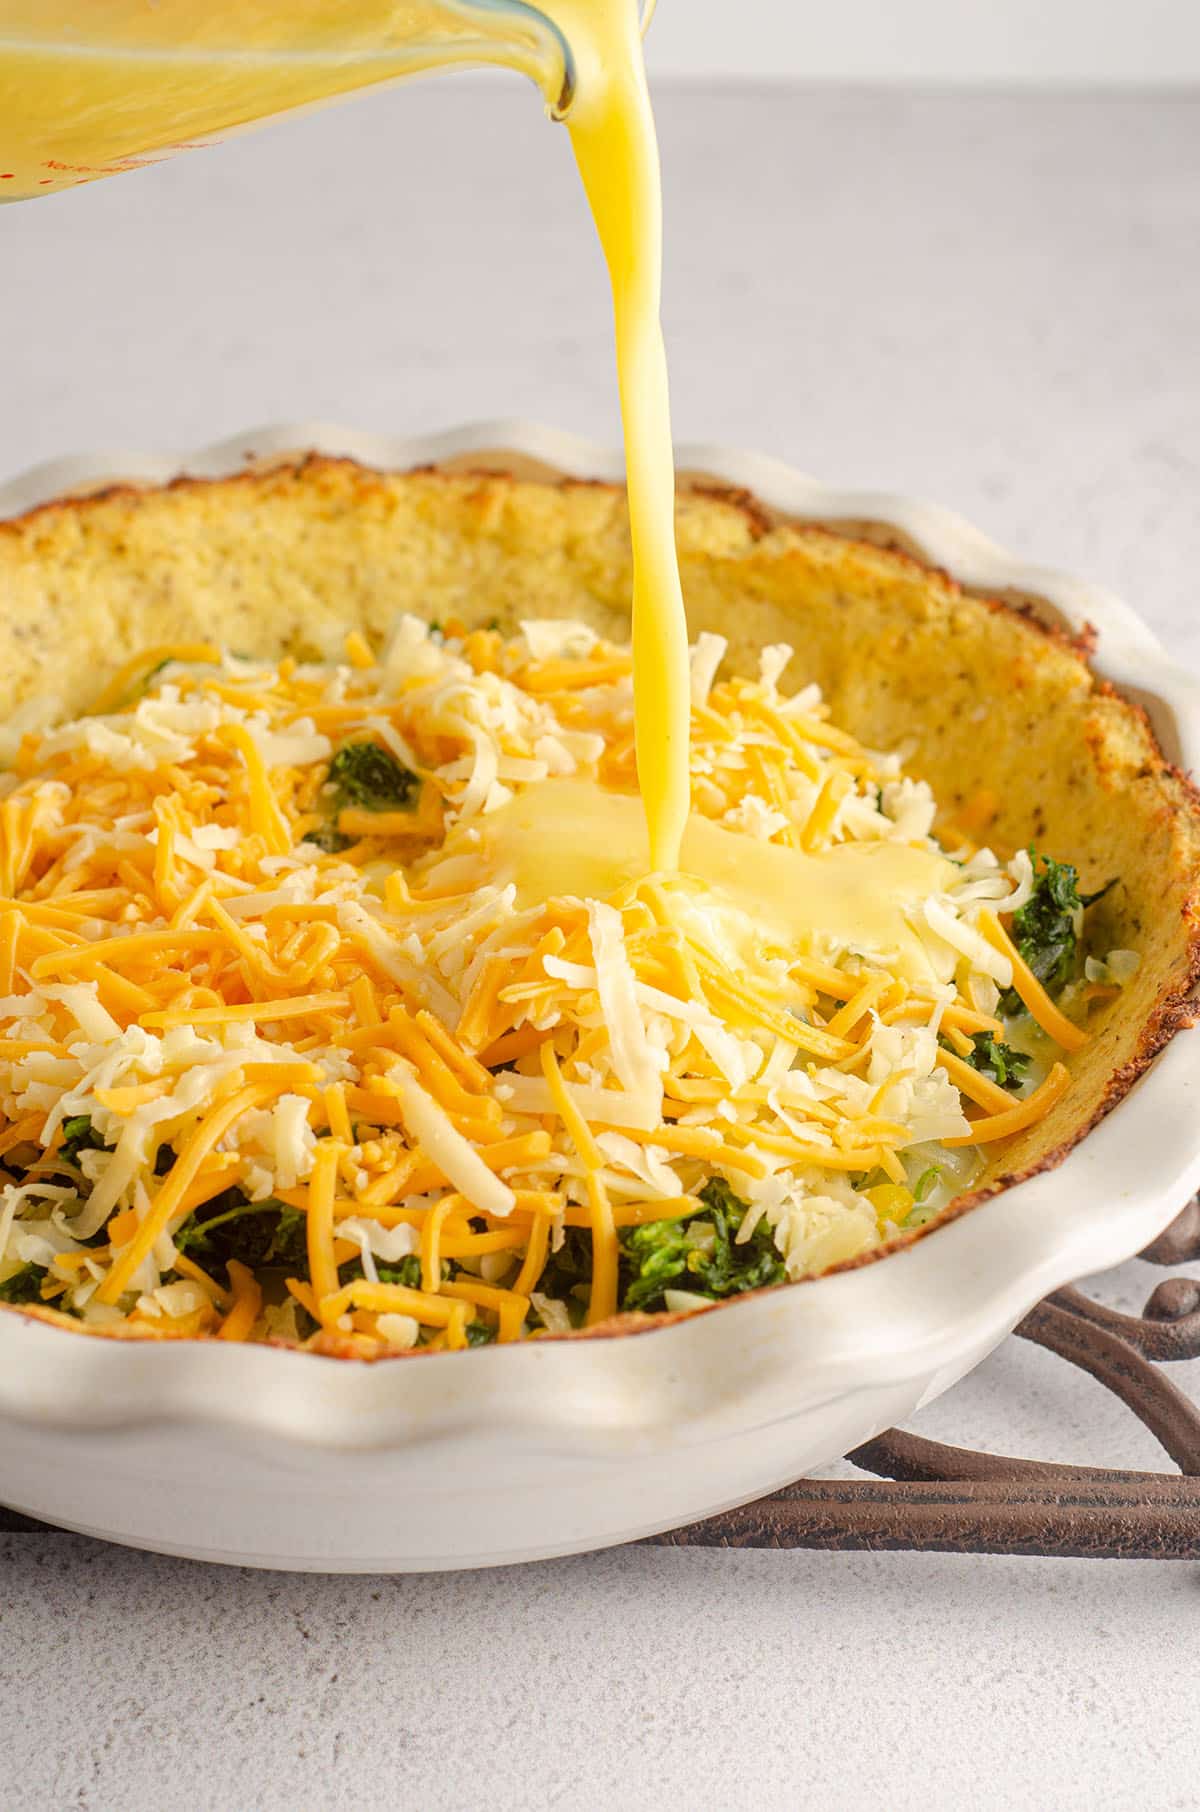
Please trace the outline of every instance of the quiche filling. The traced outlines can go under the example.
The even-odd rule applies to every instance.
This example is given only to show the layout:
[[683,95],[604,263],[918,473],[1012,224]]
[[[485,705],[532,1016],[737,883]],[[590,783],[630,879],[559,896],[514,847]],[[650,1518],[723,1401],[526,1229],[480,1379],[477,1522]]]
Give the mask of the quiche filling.
[[1128,950],[1089,955],[1075,869],[1024,849],[1002,859],[986,847],[987,800],[935,837],[936,800],[898,754],[866,749],[832,722],[817,690],[783,685],[790,649],[764,648],[757,676],[725,674],[721,638],[701,634],[691,651],[691,816],[678,871],[651,874],[637,787],[631,654],[576,623],[530,621],[514,636],[403,617],[380,650],[352,632],[340,661],[264,663],[202,643],[144,650],[76,722],[14,725],[0,795],[0,1294],[98,1331],[279,1341],[364,1356],[519,1340],[604,1322],[620,1311],[681,1311],[858,1258],[936,1216],[978,1173],[984,1150],[1037,1120],[1071,1085],[1065,1060],[1138,965]]

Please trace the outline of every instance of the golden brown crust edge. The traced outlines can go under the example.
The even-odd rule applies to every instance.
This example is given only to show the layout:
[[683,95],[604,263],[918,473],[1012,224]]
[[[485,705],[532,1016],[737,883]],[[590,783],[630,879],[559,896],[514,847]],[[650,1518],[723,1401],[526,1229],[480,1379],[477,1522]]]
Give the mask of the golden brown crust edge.
[[[1070,636],[1026,599],[975,598],[880,526],[789,524],[747,494],[702,480],[681,488],[678,535],[692,627],[729,634],[734,659],[802,625],[803,678],[818,677],[837,716],[864,740],[891,747],[918,723],[917,765],[952,811],[991,779],[1005,782],[995,840],[1010,847],[1033,838],[1081,867],[1089,884],[1120,872],[1123,899],[1102,909],[1113,939],[1146,950],[1142,970],[1076,1065],[1077,1085],[1054,1115],[1009,1146],[1002,1163],[940,1220],[838,1270],[904,1249],[1001,1190],[1057,1164],[1125,1095],[1167,1040],[1194,1020],[1200,981],[1200,794],[1163,756],[1144,711],[1090,670],[1095,633]],[[48,674],[68,710],[82,709],[104,679],[137,644],[208,634],[254,653],[330,648],[351,624],[378,636],[398,609],[514,622],[521,615],[578,614],[619,635],[629,592],[629,554],[623,495],[609,484],[473,469],[380,473],[347,460],[308,455],[216,480],[180,479],[162,489],[125,486],[49,503],[0,525],[0,707],[48,689]],[[676,1318],[622,1317],[604,1332],[636,1332]]]

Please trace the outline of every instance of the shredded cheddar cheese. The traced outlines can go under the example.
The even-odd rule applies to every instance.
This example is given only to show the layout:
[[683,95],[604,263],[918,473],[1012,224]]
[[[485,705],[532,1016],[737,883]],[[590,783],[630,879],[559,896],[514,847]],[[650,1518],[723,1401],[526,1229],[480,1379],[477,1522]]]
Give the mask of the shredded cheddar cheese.
[[[26,735],[0,794],[0,1298],[53,1303],[58,1317],[97,1330],[125,1321],[154,1336],[273,1340],[366,1356],[510,1341],[605,1321],[627,1303],[636,1256],[671,1242],[693,1306],[717,1251],[762,1255],[763,1275],[800,1277],[889,1242],[969,1183],[983,1149],[1020,1133],[1061,1101],[1071,1074],[1055,1056],[1017,1086],[986,1062],[988,1041],[1009,1035],[997,1004],[1010,986],[1058,1051],[1076,1051],[1088,1037],[1033,975],[1001,921],[1028,895],[1028,868],[977,850],[957,869],[934,840],[930,792],[831,722],[816,690],[781,691],[784,649],[765,650],[760,679],[720,677],[724,644],[704,635],[693,652],[692,817],[679,872],[648,874],[636,807],[630,654],[577,625],[540,622],[510,637],[400,619],[382,650],[354,631],[342,663],[246,661],[203,643],[143,650],[116,673],[88,717]],[[951,1179],[928,1206],[930,1168]]]

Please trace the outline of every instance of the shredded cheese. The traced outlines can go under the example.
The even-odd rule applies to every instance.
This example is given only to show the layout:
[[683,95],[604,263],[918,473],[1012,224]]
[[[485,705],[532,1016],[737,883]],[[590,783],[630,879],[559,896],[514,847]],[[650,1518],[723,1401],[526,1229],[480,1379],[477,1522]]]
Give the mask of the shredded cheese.
[[[371,1354],[514,1340],[606,1321],[621,1308],[636,1228],[679,1221],[704,1253],[710,1184],[741,1202],[738,1243],[767,1237],[793,1277],[886,1242],[917,1215],[916,1168],[959,1147],[973,1155],[1036,1124],[1071,1085],[1063,1062],[1022,1095],[978,1068],[973,1040],[1005,1037],[996,991],[1011,984],[1039,1027],[1067,1054],[1086,1040],[1025,966],[997,918],[1030,898],[1030,859],[974,852],[960,880],[938,853],[930,791],[829,721],[817,691],[781,692],[790,649],[764,649],[758,679],[720,678],[725,642],[702,634],[692,656],[692,810],[744,851],[748,872],[851,876],[882,847],[943,878],[892,919],[822,908],[803,929],[702,871],[646,876],[644,850],[593,846],[627,820],[604,803],[635,786],[630,655],[579,625],[530,623],[515,637],[402,619],[381,654],[352,629],[342,663],[238,660],[203,642],[143,650],[115,675],[90,716],[62,725],[32,716],[0,806],[0,1157],[20,1181],[0,1189],[0,1281],[39,1266],[32,1293],[84,1328],[127,1324],[154,1338],[293,1339],[320,1351]],[[507,864],[503,830],[512,801],[525,802],[541,844],[540,888]],[[566,783],[585,807],[565,828],[546,834],[535,809]],[[688,1269],[658,1304],[703,1305]],[[1099,1012],[1112,990],[1091,958],[1084,998]],[[994,807],[976,802],[958,826],[978,833]],[[245,1233],[256,1263],[218,1257]]]

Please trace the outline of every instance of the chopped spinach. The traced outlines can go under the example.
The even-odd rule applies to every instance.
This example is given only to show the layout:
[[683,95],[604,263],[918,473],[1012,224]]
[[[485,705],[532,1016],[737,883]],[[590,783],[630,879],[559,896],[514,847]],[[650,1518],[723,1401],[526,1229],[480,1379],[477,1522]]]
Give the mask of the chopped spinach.
[[1031,1056],[997,1040],[988,1030],[972,1035],[972,1053],[967,1060],[971,1066],[1003,1087],[1020,1083],[1025,1077],[1032,1063]]
[[[87,1178],[81,1175],[80,1157],[83,1152],[106,1150],[105,1143],[93,1126],[90,1115],[79,1115],[66,1118],[61,1126],[62,1138],[55,1152],[49,1155],[49,1165],[59,1165],[58,1176],[68,1179],[81,1195],[89,1194],[91,1185]],[[79,1243],[88,1246],[107,1245],[108,1239],[106,1228],[102,1226]]]
[[174,1239],[180,1251],[224,1265],[233,1258],[253,1269],[268,1265],[295,1271],[306,1264],[306,1215],[272,1198],[250,1203],[237,1189],[230,1189],[194,1211]]
[[381,812],[403,807],[418,784],[417,776],[404,767],[391,753],[374,742],[364,741],[344,744],[336,753],[330,765],[329,780],[337,792],[339,807],[351,805],[370,811]]
[[23,1303],[41,1300],[41,1284],[48,1274],[36,1264],[28,1263],[0,1284],[0,1302],[11,1303]]
[[[399,1285],[415,1290],[421,1289],[421,1260],[415,1253],[402,1258],[397,1265],[378,1265],[377,1271],[380,1282]],[[443,1281],[449,1277],[451,1268],[448,1260],[442,1263]]]
[[735,1236],[749,1207],[720,1178],[712,1178],[699,1193],[706,1212],[688,1219],[660,1220],[629,1228],[621,1238],[621,1308],[651,1311],[665,1307],[665,1290],[678,1288],[716,1300],[784,1281],[787,1273],[768,1222],[760,1220],[747,1242],[736,1244]]
[[497,1337],[497,1328],[479,1320],[475,1320],[467,1324],[466,1333],[468,1346],[473,1347],[494,1343]]
[[305,1213],[285,1205],[276,1205],[280,1208],[265,1263],[295,1270],[307,1262],[307,1217]]
[[81,1115],[65,1119],[62,1128],[63,1136],[59,1149],[59,1155],[71,1164],[78,1165],[80,1152],[87,1150],[104,1150],[104,1141],[95,1130],[90,1115]]
[[352,845],[353,839],[339,832],[332,823],[326,823],[311,829],[305,833],[304,841],[313,845],[326,854],[338,854]]
[[386,750],[372,741],[345,743],[335,754],[330,764],[328,778],[332,799],[329,817],[305,833],[305,841],[327,854],[338,854],[350,847],[354,839],[337,829],[337,814],[348,806],[375,812],[383,812],[406,807],[419,779]]
[[[1020,955],[1036,978],[1049,992],[1057,992],[1074,974],[1078,965],[1079,930],[1083,911],[1110,890],[1115,879],[1093,893],[1080,895],[1077,870],[1071,863],[1060,863],[1033,852],[1035,879],[1031,899],[1012,916],[1013,935]],[[1000,1009],[1005,1016],[1014,1016],[1024,1010],[1017,991],[1010,987],[1001,994]]]
[[592,1276],[592,1242],[590,1233],[587,1229],[567,1227],[564,1231],[563,1241],[558,1250],[550,1253],[537,1286],[539,1293],[561,1301],[571,1299],[577,1289],[589,1290]]
[[[666,1218],[623,1229],[620,1237],[619,1308],[652,1312],[665,1308],[665,1290],[677,1288],[716,1300],[786,1280],[786,1270],[767,1222],[762,1220],[744,1244],[734,1242],[748,1207],[721,1178],[712,1178],[699,1193],[704,1210],[682,1217]],[[550,1254],[537,1287],[540,1293],[567,1302],[587,1300],[592,1277],[592,1237],[587,1229],[567,1228],[559,1250]]]
[[[377,1263],[376,1275],[379,1283],[399,1285],[411,1290],[422,1290],[422,1265],[419,1255],[410,1254],[395,1264]],[[339,1280],[343,1284],[364,1280],[366,1273],[361,1256],[348,1260],[339,1267]],[[452,1281],[462,1268],[449,1259],[441,1262],[441,1277],[443,1282]]]

